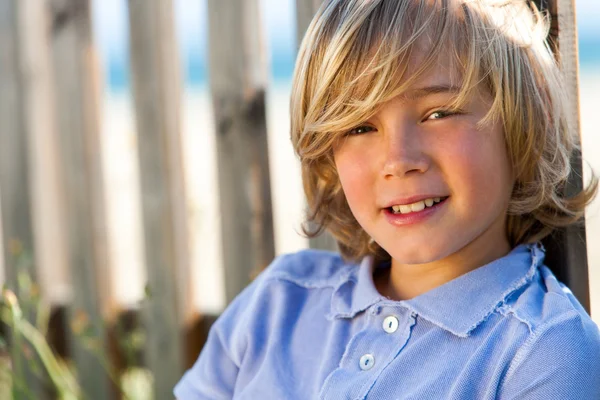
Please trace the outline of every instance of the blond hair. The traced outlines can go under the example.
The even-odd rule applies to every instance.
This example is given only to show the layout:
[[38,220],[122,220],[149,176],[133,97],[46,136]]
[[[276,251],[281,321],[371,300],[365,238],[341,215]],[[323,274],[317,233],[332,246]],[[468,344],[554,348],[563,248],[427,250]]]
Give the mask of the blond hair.
[[[307,236],[316,236],[325,228],[334,236],[344,257],[355,260],[369,253],[384,259],[390,256],[374,242],[356,221],[346,201],[333,160],[333,145],[342,134],[374,115],[383,104],[401,94],[439,61],[440,55],[452,55],[448,61],[462,73],[462,90],[451,105],[459,109],[482,83],[493,97],[493,104],[480,124],[499,120],[504,127],[506,147],[514,170],[515,184],[508,209],[507,236],[512,246],[539,241],[556,228],[571,224],[581,219],[585,208],[596,192],[598,180],[594,177],[587,188],[567,198],[564,189],[571,170],[571,158],[578,143],[569,118],[569,103],[557,63],[546,41],[549,25],[548,17],[539,12],[531,2],[522,0],[330,0],[325,2],[312,22],[301,45],[294,75],[291,102],[291,139],[301,162],[304,189],[308,203],[307,219],[315,229],[304,229]],[[417,71],[408,76],[407,69],[411,55],[422,50],[423,40],[429,45],[424,59]]]

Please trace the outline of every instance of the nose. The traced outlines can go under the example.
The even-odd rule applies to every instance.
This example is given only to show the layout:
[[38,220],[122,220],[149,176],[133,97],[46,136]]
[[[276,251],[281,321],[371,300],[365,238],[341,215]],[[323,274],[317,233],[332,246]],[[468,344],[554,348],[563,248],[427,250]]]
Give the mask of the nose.
[[402,177],[411,174],[425,173],[429,168],[431,162],[426,153],[425,144],[420,136],[417,128],[403,127],[405,128],[395,129],[385,136],[385,158],[382,170],[382,174],[387,178],[394,177]]

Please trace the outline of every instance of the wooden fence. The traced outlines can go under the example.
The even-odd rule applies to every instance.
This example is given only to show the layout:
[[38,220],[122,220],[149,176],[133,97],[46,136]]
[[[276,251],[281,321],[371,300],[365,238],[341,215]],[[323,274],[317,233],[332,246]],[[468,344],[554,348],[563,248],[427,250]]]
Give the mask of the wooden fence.
[[[100,77],[96,50],[91,31],[90,0],[0,0],[0,192],[3,256],[6,284],[21,298],[26,296],[19,282],[23,272],[35,278],[41,268],[50,268],[57,263],[67,263],[73,285],[73,298],[68,307],[53,310],[48,340],[60,354],[74,361],[83,393],[90,398],[104,399],[120,397],[99,357],[92,355],[74,335],[89,328],[93,333],[97,346],[121,372],[129,365],[117,342],[118,330],[144,326],[146,343],[133,361],[147,368],[153,376],[153,392],[156,399],[171,398],[172,387],[199,353],[214,315],[200,315],[192,308],[185,189],[180,128],[181,80],[174,25],[172,0],[128,0],[131,44],[131,71],[137,128],[145,266],[148,278],[148,295],[141,312],[114,309],[109,293],[107,231],[104,200],[109,190],[102,177],[99,137],[99,97]],[[222,214],[222,235],[226,301],[230,301],[275,256],[265,115],[267,69],[257,0],[208,0],[210,84],[216,129],[220,203]],[[560,232],[549,242],[551,266],[589,311],[589,292],[584,228],[573,228]],[[559,47],[573,101],[577,101],[577,48],[573,0],[539,1],[540,5],[553,11],[554,21],[551,40]],[[297,35],[301,38],[321,0],[297,0]],[[8,336],[13,368],[26,368],[28,355],[17,341]],[[24,371],[28,388],[40,398],[53,395],[30,371]],[[581,161],[575,159],[571,190],[581,187]],[[311,247],[333,248],[331,237],[311,241]]]

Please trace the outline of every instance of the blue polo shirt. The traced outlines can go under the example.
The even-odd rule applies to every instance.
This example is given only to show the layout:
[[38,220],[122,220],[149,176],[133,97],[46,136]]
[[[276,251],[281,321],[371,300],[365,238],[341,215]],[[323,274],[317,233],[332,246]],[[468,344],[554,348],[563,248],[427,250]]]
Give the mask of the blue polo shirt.
[[543,264],[544,250],[538,245],[522,245],[503,257],[409,300],[393,301],[379,294],[373,283],[374,262],[368,256],[359,264],[346,263],[335,253],[310,250],[279,257],[236,298],[212,327],[206,344],[197,361],[176,386],[174,392],[179,400],[242,399],[246,400],[343,399],[469,399],[600,400],[600,331],[573,295]]

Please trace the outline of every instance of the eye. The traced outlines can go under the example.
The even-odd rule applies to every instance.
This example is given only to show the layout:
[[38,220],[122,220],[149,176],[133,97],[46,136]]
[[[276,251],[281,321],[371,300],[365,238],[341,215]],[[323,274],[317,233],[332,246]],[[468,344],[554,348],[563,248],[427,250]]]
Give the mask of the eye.
[[461,114],[461,112],[459,111],[443,110],[437,110],[428,115],[426,119],[424,120],[437,120],[446,118],[450,116]]
[[347,132],[347,135],[358,135],[370,132],[376,130],[372,127],[367,125],[362,125],[354,128]]

